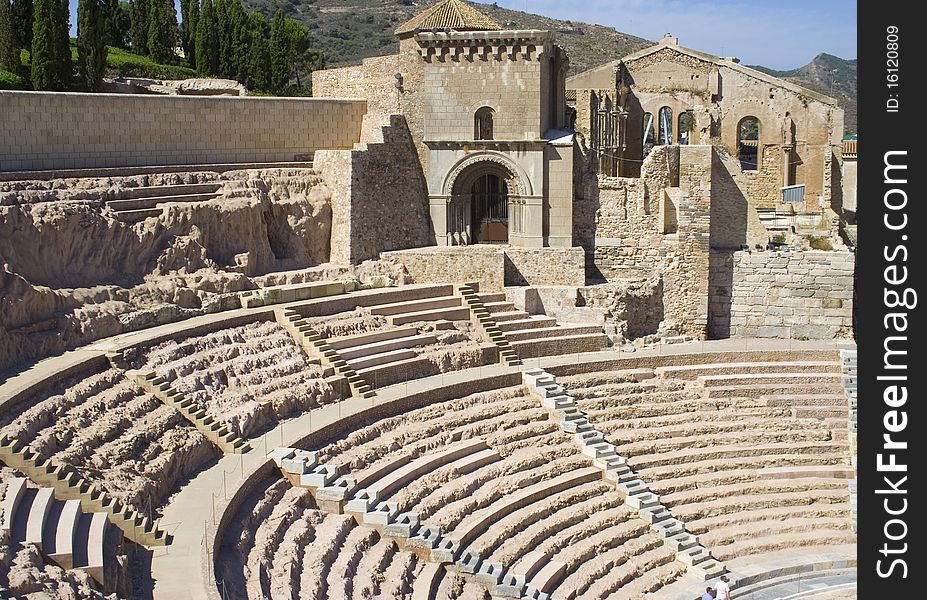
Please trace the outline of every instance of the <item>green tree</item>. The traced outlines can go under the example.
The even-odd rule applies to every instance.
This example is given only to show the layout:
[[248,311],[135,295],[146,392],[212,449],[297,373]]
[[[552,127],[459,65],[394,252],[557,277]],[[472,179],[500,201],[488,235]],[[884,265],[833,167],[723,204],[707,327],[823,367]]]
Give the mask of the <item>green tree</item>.
[[248,28],[250,37],[247,67],[247,75],[245,79],[245,84],[249,89],[259,91],[266,91],[270,89],[270,49],[266,34],[266,19],[259,13],[251,13],[248,17]]
[[[188,8],[189,22],[187,34],[189,38],[188,42],[189,48],[185,51],[187,54],[187,59],[188,65],[192,68],[196,69],[196,45],[197,31],[200,14],[200,5],[198,0],[188,0]],[[185,23],[186,25],[186,18],[184,18]]]
[[131,5],[127,2],[120,2],[120,0],[103,0],[104,4],[103,10],[104,16],[104,37],[106,45],[124,49],[128,49],[131,36]]
[[278,9],[271,24],[270,47],[270,88],[274,93],[283,94],[289,81],[289,60],[290,56],[289,39],[287,35],[286,20],[282,9]]
[[196,47],[196,69],[201,75],[214,76],[218,74],[218,47],[217,26],[213,3],[209,0],[202,0],[199,18],[197,24]]
[[8,0],[0,0],[0,69],[13,73],[19,72],[20,62],[18,58],[18,46],[16,36],[14,35],[12,11]]
[[193,17],[193,12],[198,13],[198,0],[181,0],[181,22],[179,28],[179,37],[184,53],[189,61],[194,52],[193,47],[195,43],[195,20]]
[[55,48],[56,54],[56,64],[59,70],[61,80],[65,87],[70,83],[73,73],[72,56],[70,47],[69,0],[58,0],[55,6],[55,15],[52,21],[53,27],[55,32],[54,37],[56,44]]
[[28,50],[31,50],[32,44],[32,35],[34,16],[34,11],[33,0],[13,0],[11,8],[12,24],[11,26],[13,34],[16,38],[16,47]]
[[96,92],[101,89],[106,64],[107,50],[105,43],[105,30],[104,7],[100,0],[79,0],[77,10],[77,40],[78,66],[81,79],[86,89]]
[[64,90],[70,79],[71,65],[68,31],[68,9],[67,0],[37,0],[34,6],[34,16],[31,55],[31,76],[33,88],[37,90]]
[[149,19],[150,9],[148,0],[131,0],[131,32],[132,50],[134,54],[144,55],[148,55],[147,41],[149,30]]
[[321,57],[318,53],[311,52],[311,46],[312,40],[308,30],[296,20],[287,18],[285,24],[285,31],[287,39],[288,55],[287,61],[290,74],[296,78],[297,88],[302,89],[302,84],[300,76],[301,72],[311,72]]
[[173,4],[171,0],[150,0],[149,27],[147,41],[147,47],[149,55],[154,61],[163,64],[169,64],[175,61],[175,37],[177,24],[172,8]]
[[250,22],[248,14],[239,0],[230,1],[227,7],[231,32],[231,55],[232,71],[229,76],[243,82],[247,79],[251,39]]

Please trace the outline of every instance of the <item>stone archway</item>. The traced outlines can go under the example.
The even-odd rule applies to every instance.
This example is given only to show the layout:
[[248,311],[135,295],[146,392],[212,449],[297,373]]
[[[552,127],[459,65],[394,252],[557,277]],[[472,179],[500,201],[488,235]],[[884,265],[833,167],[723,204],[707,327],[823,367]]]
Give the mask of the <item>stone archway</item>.
[[525,194],[525,183],[515,167],[502,157],[492,154],[470,156],[449,173],[445,187],[448,198],[447,213],[447,231],[449,245],[466,245],[480,243],[509,243],[513,235],[521,231],[522,198]]

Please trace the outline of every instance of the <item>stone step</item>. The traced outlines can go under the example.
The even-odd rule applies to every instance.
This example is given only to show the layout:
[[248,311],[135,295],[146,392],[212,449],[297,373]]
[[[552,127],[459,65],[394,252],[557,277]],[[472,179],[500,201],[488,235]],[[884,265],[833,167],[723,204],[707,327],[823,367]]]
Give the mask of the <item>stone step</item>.
[[406,348],[398,349],[361,357],[353,360],[346,361],[350,367],[358,371],[397,362],[416,358],[418,355],[414,350]]
[[470,311],[468,307],[450,307],[438,309],[421,311],[401,314],[388,317],[388,322],[393,325],[403,325],[409,323],[424,321],[438,321],[442,320],[451,321],[462,321],[470,319]]
[[117,192],[119,200],[126,199],[152,198],[170,196],[196,194],[215,194],[222,186],[224,182],[207,182],[203,183],[196,183],[150,186],[146,186],[123,188]]
[[502,300],[504,301],[483,302],[483,306],[488,313],[495,315],[495,313],[522,312],[516,309],[514,303]]
[[505,334],[510,342],[549,338],[593,334],[602,334],[602,327],[594,325],[562,325],[554,327],[546,327],[513,331]]
[[147,208],[143,209],[119,211],[115,211],[115,215],[118,220],[125,223],[137,223],[151,217],[157,217],[161,215],[163,211],[161,208]]
[[753,384],[722,386],[704,388],[702,392],[703,398],[711,399],[716,398],[759,398],[765,395],[798,394],[825,394],[832,395],[840,392],[841,388],[838,384],[812,383],[770,383],[768,384]]
[[549,317],[534,317],[528,316],[520,319],[497,322],[499,329],[508,335],[509,332],[525,330],[526,329],[546,328],[556,326],[556,320]]
[[812,371],[817,372],[839,372],[839,364],[833,361],[812,361],[738,362],[697,364],[655,367],[654,372],[660,377],[666,379],[683,379],[692,380],[704,375],[725,375],[778,372],[779,373]]
[[363,345],[344,348],[339,350],[341,357],[349,363],[357,359],[381,354],[387,352],[435,344],[437,340],[436,336],[432,334],[419,334],[378,341]]
[[526,312],[518,310],[514,310],[510,311],[505,311],[497,312],[492,315],[496,322],[500,325],[500,330],[502,327],[502,323],[509,321],[523,320],[530,317]]
[[506,296],[505,293],[478,293],[477,295],[480,301],[484,303],[501,302],[506,300]]
[[360,347],[379,342],[417,335],[419,330],[414,327],[398,327],[400,328],[384,329],[350,336],[346,336],[335,338],[330,338],[326,340],[328,344],[332,349],[340,351],[346,348]]
[[212,200],[218,196],[213,192],[208,193],[199,193],[144,197],[133,199],[124,199],[107,201],[106,205],[116,212],[129,211],[149,208],[153,208],[160,204],[169,203],[183,203],[200,202]]
[[800,372],[796,373],[790,372],[748,373],[725,374],[715,375],[701,375],[697,378],[700,384],[707,388],[736,385],[765,384],[800,384],[821,383],[828,384],[840,382],[842,374],[838,371],[829,373],[825,372]]
[[551,337],[520,341],[510,342],[512,347],[522,359],[556,355],[599,351],[608,348],[608,338],[603,332],[594,334],[570,335],[559,337]]
[[426,298],[417,300],[413,300],[377,305],[370,307],[370,314],[386,316],[407,314],[461,306],[461,297],[449,296],[448,297]]

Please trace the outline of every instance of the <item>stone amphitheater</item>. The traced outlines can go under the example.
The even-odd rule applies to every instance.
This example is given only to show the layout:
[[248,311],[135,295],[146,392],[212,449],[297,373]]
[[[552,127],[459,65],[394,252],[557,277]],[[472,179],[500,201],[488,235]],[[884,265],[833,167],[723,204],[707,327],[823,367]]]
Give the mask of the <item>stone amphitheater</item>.
[[[569,61],[553,32],[508,30],[462,0],[441,0],[398,29],[400,53],[313,74],[314,99],[0,92],[0,201],[0,598],[137,600],[354,599],[696,600],[725,575],[736,599],[856,598],[856,353],[853,338],[854,254],[844,238],[841,113],[835,101],[724,59],[684,48],[672,37],[622,60],[567,79]],[[693,128],[673,133],[673,111],[691,115]],[[746,118],[757,120],[755,139],[737,133]],[[95,121],[124,127],[85,131]]]

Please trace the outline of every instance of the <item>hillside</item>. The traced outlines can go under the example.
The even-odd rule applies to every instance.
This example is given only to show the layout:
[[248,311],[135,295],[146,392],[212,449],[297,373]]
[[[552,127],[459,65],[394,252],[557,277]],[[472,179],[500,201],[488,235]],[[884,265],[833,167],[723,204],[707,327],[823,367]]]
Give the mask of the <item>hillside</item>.
[[[434,0],[284,0],[243,0],[249,10],[258,10],[269,16],[279,5],[289,15],[310,28],[317,48],[325,53],[327,67],[334,67],[355,64],[368,57],[394,53],[399,47],[393,32],[394,28],[432,4]],[[615,28],[573,21],[565,21],[499,7],[492,4],[479,4],[478,8],[506,27],[530,29],[551,29],[558,33],[559,43],[565,47],[570,58],[570,73],[575,74],[618,58],[654,43],[648,40],[619,32]],[[789,71],[777,71],[760,66],[751,67],[837,98],[846,113],[846,131],[856,133],[856,91],[857,87],[856,60],[846,60],[827,54],[820,54],[808,65]]]
[[[392,53],[399,49],[393,30],[431,4],[430,0],[292,0],[282,4],[277,0],[243,0],[248,10],[258,10],[268,15],[279,6],[291,17],[309,27],[316,43],[316,47],[324,52],[328,68],[357,63],[364,58]],[[550,29],[558,32],[560,42],[567,50],[571,63],[571,72],[580,72],[653,44],[647,40],[618,32],[614,28],[578,22],[564,21],[498,7],[491,4],[479,4],[478,8],[504,26],[519,29]]]
[[857,59],[848,60],[824,53],[817,55],[809,64],[797,69],[786,71],[778,71],[755,65],[750,67],[793,82],[837,99],[845,113],[845,129],[847,133],[857,133]]

